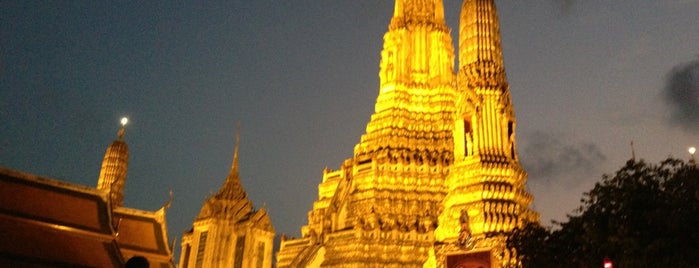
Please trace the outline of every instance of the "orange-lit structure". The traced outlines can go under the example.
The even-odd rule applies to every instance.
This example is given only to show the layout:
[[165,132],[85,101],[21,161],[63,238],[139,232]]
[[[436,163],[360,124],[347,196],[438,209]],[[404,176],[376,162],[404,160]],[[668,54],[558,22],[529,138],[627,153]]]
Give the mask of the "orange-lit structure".
[[248,198],[241,184],[238,169],[238,152],[240,136],[238,131],[236,138],[233,160],[230,171],[223,185],[216,194],[211,196],[205,201],[199,214],[194,221],[192,228],[184,234],[181,243],[182,252],[179,263],[180,268],[195,267],[207,268],[212,267],[233,267],[268,268],[272,267],[273,243],[275,234],[273,226],[265,208],[254,210],[252,202]]
[[465,0],[462,6],[459,29],[459,69],[454,73],[454,51],[449,27],[445,23],[442,0],[396,0],[394,14],[384,38],[379,74],[380,86],[374,112],[351,158],[344,161],[338,170],[325,170],[318,191],[318,197],[308,215],[308,224],[301,229],[302,238],[283,240],[277,256],[277,267],[497,267],[517,265],[515,255],[504,248],[504,234],[528,221],[538,221],[538,214],[529,208],[533,197],[525,191],[526,174],[518,160],[515,137],[516,122],[503,62],[497,12],[493,0]]
[[174,267],[172,251],[168,242],[165,215],[167,204],[154,212],[122,207],[124,186],[128,161],[128,147],[123,139],[123,125],[119,132],[119,138],[108,147],[103,161],[97,188],[82,186],[12,170],[0,167],[0,267],[122,267],[132,261],[148,262],[149,267]]

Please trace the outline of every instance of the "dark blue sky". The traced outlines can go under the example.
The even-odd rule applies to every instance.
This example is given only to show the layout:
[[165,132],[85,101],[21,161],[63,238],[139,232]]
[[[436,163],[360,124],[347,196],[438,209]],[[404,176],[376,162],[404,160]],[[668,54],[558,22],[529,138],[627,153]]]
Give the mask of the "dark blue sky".
[[[175,198],[167,216],[170,238],[177,237],[190,226],[206,197],[221,186],[232,161],[236,122],[241,121],[240,171],[243,185],[257,208],[266,204],[277,232],[297,235],[315,198],[324,167],[337,168],[352,152],[370,117],[378,90],[378,66],[383,36],[393,13],[393,1],[272,1],[169,2],[139,1],[122,2],[82,1],[65,2],[4,1],[0,2],[0,166],[89,186],[96,185],[104,150],[116,136],[120,116],[130,117],[125,138],[131,149],[124,205],[154,211],[167,202],[170,189]],[[663,99],[669,72],[696,62],[699,54],[699,0],[579,1],[498,1],[506,67],[518,122],[517,137],[520,156],[530,175],[529,186],[544,222],[562,218],[576,207],[580,198],[603,173],[612,173],[631,156],[630,141],[634,141],[637,157],[655,161],[671,156],[686,158],[686,147],[696,145],[699,123],[676,116],[677,104]],[[455,35],[461,1],[444,1],[448,23]],[[686,97],[695,101],[699,73],[695,71],[693,88]],[[699,113],[694,101],[682,110]]]

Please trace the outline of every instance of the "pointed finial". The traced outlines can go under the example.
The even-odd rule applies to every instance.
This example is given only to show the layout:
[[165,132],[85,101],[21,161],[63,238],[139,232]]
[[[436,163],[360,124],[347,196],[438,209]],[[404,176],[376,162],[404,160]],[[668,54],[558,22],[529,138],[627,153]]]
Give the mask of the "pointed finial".
[[172,189],[170,189],[169,194],[169,199],[165,205],[163,205],[164,210],[165,209],[169,209],[173,200],[173,193]]
[[240,122],[237,123],[238,127],[236,133],[236,139],[233,160],[231,166],[230,171],[223,186],[219,191],[219,192],[216,196],[221,199],[237,200],[241,200],[246,199],[246,195],[241,185],[238,169],[238,159],[240,139]]
[[118,139],[121,140],[122,140],[123,136],[124,136],[125,126],[128,122],[128,118],[126,117],[122,117],[120,121],[121,125],[121,127],[118,133]]
[[102,163],[99,175],[97,187],[99,190],[108,191],[112,206],[119,207],[123,204],[123,197],[124,187],[128,166],[128,146],[123,140],[124,128],[128,121],[127,117],[123,117],[120,121],[121,127],[118,132],[118,139],[113,141],[107,148]]
[[232,170],[233,171],[236,173],[238,172],[238,156],[240,137],[240,121],[237,122],[236,138],[234,152],[234,156]]
[[632,155],[632,160],[636,161],[635,160],[635,150],[633,141],[633,139],[630,143]]

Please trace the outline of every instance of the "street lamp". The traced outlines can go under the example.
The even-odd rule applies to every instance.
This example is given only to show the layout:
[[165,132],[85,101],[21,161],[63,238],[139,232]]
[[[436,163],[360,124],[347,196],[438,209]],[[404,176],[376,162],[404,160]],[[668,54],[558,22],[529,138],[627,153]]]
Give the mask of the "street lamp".
[[695,158],[696,148],[694,147],[690,147],[689,146],[688,151],[690,154],[690,163],[694,164],[696,163]]

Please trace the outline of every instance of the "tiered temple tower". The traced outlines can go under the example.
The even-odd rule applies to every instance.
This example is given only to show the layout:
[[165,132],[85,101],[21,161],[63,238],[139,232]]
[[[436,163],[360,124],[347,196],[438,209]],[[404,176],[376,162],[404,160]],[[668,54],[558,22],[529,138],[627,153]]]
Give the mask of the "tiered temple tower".
[[125,127],[128,120],[125,116],[121,121],[121,127],[118,132],[118,138],[108,146],[104,156],[96,189],[107,194],[109,207],[108,215],[103,216],[111,220],[111,227],[114,231],[115,240],[121,255],[126,261],[135,258],[144,258],[153,267],[157,266],[164,267],[174,267],[172,249],[167,234],[166,213],[172,199],[156,211],[149,211],[125,207],[123,205],[125,184],[128,165],[129,152],[127,144],[124,139]]
[[526,190],[527,175],[519,162],[517,154],[515,137],[516,121],[503,61],[497,11],[493,0],[465,0],[461,8],[459,35],[459,65],[457,79],[457,96],[454,135],[454,162],[446,179],[447,195],[443,202],[443,209],[435,235],[438,242],[435,247],[437,267],[455,267],[459,263],[488,267],[518,265],[512,253],[504,248],[504,235],[527,221],[538,221],[538,214],[529,208],[533,198]]
[[453,63],[454,55],[450,31],[445,22],[442,1],[397,0],[395,6],[395,11],[384,40],[380,70],[380,88],[374,112],[364,134],[354,150],[354,156],[344,162],[339,170],[325,172],[319,188],[319,197],[309,214],[309,224],[301,229],[304,238],[282,242],[277,265],[284,267],[422,267],[434,242],[433,230],[436,226],[441,202],[445,195],[444,180],[453,161],[453,141],[452,136],[455,107]]
[[254,210],[252,202],[248,198],[241,184],[238,169],[238,153],[240,133],[236,133],[236,141],[233,160],[230,171],[223,185],[216,194],[208,198],[205,202],[191,229],[184,234],[181,242],[182,250],[179,265],[184,268],[191,267],[228,267],[245,268],[250,267],[267,268],[272,267],[272,255],[274,235],[274,229],[265,208]]
[[123,138],[125,130],[125,126],[128,122],[128,118],[122,118],[117,140],[114,140],[108,147],[105,153],[101,168],[97,186],[97,189],[109,192],[110,201],[112,206],[122,206],[123,202],[124,189],[128,165],[128,147]]
[[525,190],[526,175],[517,158],[515,142],[515,120],[503,64],[496,8],[492,0],[465,0],[462,7],[459,34],[459,75],[454,74],[454,51],[449,29],[445,24],[442,0],[397,0],[393,18],[385,35],[380,68],[380,88],[374,113],[351,158],[344,161],[339,170],[324,172],[317,199],[308,215],[308,225],[302,227],[302,238],[283,241],[277,257],[279,267],[455,267],[459,265],[493,267],[516,264],[511,254],[504,249],[503,235],[527,221],[538,221],[537,214],[529,209],[532,198]]

